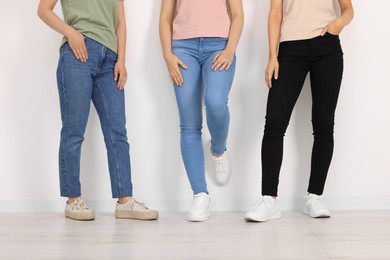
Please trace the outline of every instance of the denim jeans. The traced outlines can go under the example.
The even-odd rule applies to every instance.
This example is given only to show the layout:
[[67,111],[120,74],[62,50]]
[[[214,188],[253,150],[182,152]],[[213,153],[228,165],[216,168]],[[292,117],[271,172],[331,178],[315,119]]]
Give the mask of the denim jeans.
[[230,118],[228,106],[228,97],[234,77],[236,57],[232,65],[229,70],[217,71],[212,70],[212,62],[215,56],[226,48],[227,39],[223,38],[192,38],[194,39],[176,40],[172,40],[172,51],[177,56],[187,65],[188,69],[180,68],[183,77],[184,83],[181,87],[174,85],[175,92],[180,116],[181,140],[181,151],[187,174],[194,194],[201,192],[207,192],[207,186],[205,178],[204,159],[203,147],[201,137],[202,121],[202,104],[203,94],[206,108],[207,123],[210,133],[212,139],[211,144],[211,149],[214,154],[223,154],[226,149],[226,145]]
[[117,88],[117,84],[114,80],[114,68],[117,58],[116,54],[102,45],[86,37],[86,44],[89,60],[85,63],[76,59],[67,42],[61,48],[57,74],[57,78],[61,109],[62,125],[59,155],[59,163],[61,196],[70,197],[76,197],[81,196],[80,179],[80,153],[89,114],[91,99],[96,109],[100,120],[107,150],[112,193],[113,198],[121,196],[132,196],[132,190],[129,147],[127,139],[125,112],[124,93]]
[[266,121],[262,145],[262,195],[277,196],[278,192],[279,176],[282,163],[284,135],[288,126],[293,109],[299,96],[307,75],[310,71],[310,77],[312,97],[312,120],[314,141],[312,151],[310,178],[308,192],[313,194],[322,195],[333,153],[334,145],[334,132],[335,114],[343,73],[343,54],[338,35],[327,34],[310,39],[304,40],[288,41],[280,43],[278,58],[280,66],[278,80],[273,79],[272,87],[269,91],[266,116]]

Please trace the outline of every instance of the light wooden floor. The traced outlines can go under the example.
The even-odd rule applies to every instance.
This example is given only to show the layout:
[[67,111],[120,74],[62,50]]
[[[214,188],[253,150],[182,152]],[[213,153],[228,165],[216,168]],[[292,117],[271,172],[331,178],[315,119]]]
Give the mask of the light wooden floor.
[[371,211],[361,212],[347,212],[334,212],[331,219],[311,219],[297,212],[284,212],[283,218],[265,223],[251,223],[243,222],[243,212],[226,212],[214,213],[209,221],[201,223],[188,223],[183,213],[162,213],[159,220],[151,222],[115,219],[113,214],[98,213],[95,221],[87,222],[78,222],[66,219],[59,213],[5,213],[0,214],[0,260],[23,259],[73,259],[239,259],[311,259],[365,259],[369,260],[380,259],[390,260],[390,211],[375,212]]

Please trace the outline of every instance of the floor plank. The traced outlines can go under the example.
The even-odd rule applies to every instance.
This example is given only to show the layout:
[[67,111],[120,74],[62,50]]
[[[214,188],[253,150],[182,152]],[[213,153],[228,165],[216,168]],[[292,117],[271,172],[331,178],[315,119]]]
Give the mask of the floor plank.
[[208,222],[190,223],[185,220],[185,215],[181,213],[162,213],[159,221],[140,221],[117,219],[110,213],[97,213],[96,221],[80,222],[65,219],[61,213],[0,213],[0,259],[51,259],[202,259],[320,259],[365,259],[369,260],[390,259],[390,211],[366,211],[362,212],[350,211],[334,212],[331,219],[312,219],[297,212],[284,212],[283,219],[260,223],[250,223],[243,220],[244,212],[222,212],[214,213]]

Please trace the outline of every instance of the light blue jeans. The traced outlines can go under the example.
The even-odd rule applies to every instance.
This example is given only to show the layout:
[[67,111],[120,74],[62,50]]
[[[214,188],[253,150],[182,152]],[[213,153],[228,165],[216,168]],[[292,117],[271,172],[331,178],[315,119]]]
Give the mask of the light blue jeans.
[[181,87],[174,85],[175,92],[180,116],[181,142],[181,150],[184,163],[189,180],[194,194],[202,192],[208,192],[205,177],[204,156],[201,136],[202,124],[202,103],[203,95],[206,108],[207,123],[210,133],[212,139],[211,144],[211,149],[214,154],[223,154],[226,149],[226,145],[228,134],[230,117],[228,105],[228,97],[232,84],[234,76],[236,59],[235,57],[232,65],[229,70],[217,71],[212,70],[212,62],[215,56],[226,48],[227,42],[227,38],[192,38],[194,39],[176,40],[172,40],[172,51],[177,56],[187,65],[188,69],[180,68],[183,77],[184,83]]
[[70,197],[77,197],[81,195],[80,180],[80,153],[90,109],[91,99],[98,113],[107,150],[112,192],[112,197],[132,196],[132,189],[130,163],[129,148],[127,137],[125,113],[124,92],[119,90],[114,79],[114,68],[117,58],[117,54],[102,45],[86,37],[86,44],[89,60],[85,63],[76,59],[72,51],[67,43],[61,47],[60,56],[57,72],[57,78],[61,109],[62,125],[59,155],[59,161],[61,196]]

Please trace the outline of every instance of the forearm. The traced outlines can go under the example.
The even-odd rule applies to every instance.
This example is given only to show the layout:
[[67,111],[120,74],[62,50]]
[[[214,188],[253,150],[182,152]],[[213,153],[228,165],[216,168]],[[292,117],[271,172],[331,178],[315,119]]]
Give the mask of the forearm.
[[341,15],[338,19],[341,23],[343,26],[343,27],[349,24],[352,20],[354,16],[354,11],[352,7],[348,7],[343,9],[342,8]]
[[127,33],[126,24],[124,23],[119,23],[117,26],[116,30],[117,40],[117,48],[118,58],[118,62],[125,62],[126,54],[126,45]]
[[241,36],[243,28],[244,21],[244,17],[243,13],[239,13],[241,14],[236,14],[232,16],[231,20],[231,24],[228,42],[226,48],[231,50],[234,52],[235,52]]
[[280,33],[282,17],[281,15],[270,14],[268,20],[268,31],[269,51],[269,59],[272,59],[277,58],[277,52],[279,44],[280,38]]
[[50,27],[54,30],[63,35],[67,37],[74,29],[62,20],[49,8],[44,7],[40,5],[38,9],[38,15],[43,22],[44,22]]
[[161,19],[160,22],[160,26],[159,30],[160,34],[160,39],[162,47],[164,58],[172,54],[172,48],[171,44],[172,38],[172,28],[171,24],[172,22],[166,19]]

